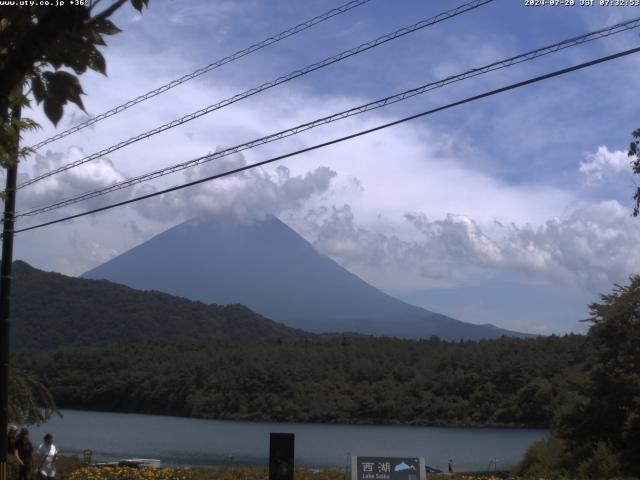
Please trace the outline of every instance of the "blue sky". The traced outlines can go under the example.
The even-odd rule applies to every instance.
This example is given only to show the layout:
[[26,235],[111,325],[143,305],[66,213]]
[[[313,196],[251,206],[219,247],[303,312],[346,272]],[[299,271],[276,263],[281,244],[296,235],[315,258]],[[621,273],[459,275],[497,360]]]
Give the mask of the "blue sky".
[[[640,221],[630,218],[634,183],[624,151],[637,124],[638,55],[426,117],[414,122],[222,182],[21,236],[17,254],[38,267],[78,275],[192,215],[231,214],[240,216],[276,214],[326,254],[371,283],[407,301],[469,321],[535,332],[583,331],[587,303],[640,269]],[[34,186],[20,198],[21,206],[35,205],[190,158],[478,66],[640,15],[640,7],[525,7],[523,1],[497,0],[483,7],[389,43],[115,153],[99,161]],[[114,20],[125,32],[110,39],[106,54],[109,77],[88,73],[83,78],[88,113],[95,114],[340,4],[335,1],[183,1],[153,0],[142,16],[124,7]],[[50,145],[23,166],[23,178],[72,160],[339,52],[463,3],[446,0],[438,2],[373,0],[366,5],[199,78],[91,128]],[[325,127],[209,165],[101,200],[96,204],[195,178],[225,166],[254,161],[329,139],[569,65],[639,45],[639,31],[631,31],[441,89],[392,107]],[[27,144],[56,132],[37,110],[31,113],[45,128],[27,138]],[[84,117],[82,112],[69,108],[61,129]]]

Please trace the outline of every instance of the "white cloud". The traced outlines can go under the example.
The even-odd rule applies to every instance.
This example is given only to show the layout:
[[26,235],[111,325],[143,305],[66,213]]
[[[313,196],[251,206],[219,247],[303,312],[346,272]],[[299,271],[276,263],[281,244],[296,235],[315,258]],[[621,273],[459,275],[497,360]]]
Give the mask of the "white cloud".
[[610,151],[607,146],[600,146],[595,152],[587,154],[585,158],[580,164],[579,170],[585,177],[587,184],[594,184],[600,183],[607,178],[614,176],[626,171],[630,172],[630,161],[627,152],[619,150],[614,151]]
[[[610,137],[616,129],[600,129],[603,112],[615,111],[615,124],[630,124],[634,114],[631,89],[605,90],[596,69],[582,77],[565,76],[551,87],[534,87],[434,115],[414,124],[408,124],[219,181],[167,195],[93,217],[25,234],[17,249],[39,266],[77,274],[191,216],[224,212],[238,215],[276,213],[348,268],[378,286],[399,290],[480,282],[494,271],[513,271],[557,282],[595,288],[639,270],[637,224],[618,203],[584,204],[575,157],[565,152],[589,151],[596,145],[619,145],[622,139]],[[22,208],[62,198],[197,156],[220,145],[234,145],[453,73],[530,48],[518,28],[487,37],[487,24],[472,23],[452,34],[447,23],[418,38],[442,38],[443,42],[397,42],[287,84],[111,154],[109,160],[100,160],[24,190],[19,196]],[[97,114],[272,33],[274,20],[259,2],[248,9],[226,1],[211,7],[210,2],[196,2],[187,9],[163,3],[144,11],[144,21],[125,10],[126,32],[109,39],[107,55],[109,79],[90,72],[82,77],[88,113]],[[21,165],[21,171],[32,176],[216,102],[389,29],[361,9],[366,26],[355,28],[354,16],[330,22],[295,39],[212,72],[51,145],[58,153],[47,152]],[[302,134],[219,162],[119,193],[123,197],[150,192],[207,175],[219,169],[246,164],[360,130],[552,68],[560,62],[549,58],[460,84],[397,105]],[[628,163],[625,153],[601,147],[581,161],[580,174],[595,184],[622,172]],[[25,134],[29,144],[56,133],[39,108],[29,113],[44,126],[43,131]],[[624,63],[601,71],[603,75],[625,81],[637,70]],[[292,16],[278,19],[283,28],[305,12],[281,1],[267,10],[290,12]],[[562,62],[592,54],[594,45],[562,54]],[[65,114],[71,126],[86,117],[71,106]],[[399,26],[410,22],[410,15],[401,9],[392,11]],[[583,21],[567,12],[567,25],[584,31]],[[550,118],[571,128],[548,128]],[[433,7],[419,2],[414,6],[425,13]],[[451,42],[463,31],[467,42]],[[426,72],[415,57],[430,62]],[[595,101],[584,103],[585,88]],[[107,201],[105,197],[81,208]]]
[[[18,210],[39,206],[119,182],[125,178],[108,158],[103,157],[96,160],[47,178],[21,189],[17,196],[18,202]],[[34,158],[28,160],[30,168],[28,172],[19,173],[18,184],[22,182],[83,158],[87,155],[82,149],[74,146],[69,148],[64,152],[56,152],[51,150],[36,154]]]
[[[336,172],[326,167],[320,167],[302,174],[292,176],[290,170],[281,164],[272,171],[259,168],[249,169],[234,175],[161,196],[159,201],[142,203],[138,211],[142,214],[153,219],[187,218],[214,215],[230,215],[242,218],[259,218],[265,215],[277,215],[287,210],[296,210],[312,197],[327,191]],[[189,182],[248,165],[248,161],[243,154],[235,154],[212,162],[205,163],[184,171],[184,181]],[[147,186],[136,192],[140,194],[153,193],[157,188]]]
[[640,224],[630,216],[630,212],[614,200],[578,208],[564,216],[550,219],[537,227],[525,224],[482,223],[463,215],[450,213],[439,219],[430,219],[422,213],[406,213],[404,218],[420,235],[400,236],[358,224],[350,207],[315,209],[306,216],[306,230],[318,249],[377,285],[392,289],[424,289],[478,282],[494,273],[515,273],[569,286],[575,286],[597,292],[607,290],[616,282],[624,282],[627,276],[640,271],[640,253],[635,247],[640,241]]
[[[394,289],[448,286],[481,279],[494,269],[532,273],[551,281],[572,282],[585,286],[598,285],[638,268],[638,259],[632,255],[605,254],[615,239],[625,235],[619,226],[631,227],[624,240],[631,244],[637,240],[637,229],[624,218],[624,209],[615,203],[576,208],[579,202],[571,192],[542,184],[512,184],[473,167],[473,159],[483,154],[471,146],[421,124],[402,126],[286,161],[278,165],[253,170],[142,202],[126,210],[131,222],[149,221],[143,233],[130,237],[128,245],[190,217],[222,213],[243,216],[280,215],[338,261],[377,286]],[[198,155],[221,138],[227,138],[230,144],[269,133],[359,103],[362,99],[315,96],[292,87],[267,97],[192,124],[187,133],[175,129],[147,144],[135,145],[115,157],[137,160],[117,163],[132,174]],[[363,117],[356,117],[239,155],[204,164],[155,185],[145,185],[133,190],[135,195],[154,192],[163,187],[189,181],[388,121],[392,116],[382,111]],[[40,203],[117,181],[125,177],[109,160],[98,161],[34,186],[31,203]],[[221,98],[231,91],[225,84],[208,87],[197,85],[173,92],[175,104],[190,107],[201,98]],[[165,106],[150,105],[127,122],[101,126],[112,136],[122,139],[122,132],[136,131],[142,115],[160,119],[174,115]],[[32,176],[84,154],[74,146],[65,155],[49,153],[38,157],[30,167]],[[587,161],[601,169],[612,168],[610,159],[621,156],[602,147]],[[103,252],[120,251],[128,244],[119,240],[117,249],[107,242],[100,242]],[[580,167],[593,175],[602,174],[595,166]],[[618,225],[602,230],[605,221],[615,218]],[[301,211],[309,211],[306,221],[301,219]],[[81,235],[90,236],[95,230],[87,229]],[[349,205],[330,209],[325,205]],[[88,136],[84,146],[92,145]]]

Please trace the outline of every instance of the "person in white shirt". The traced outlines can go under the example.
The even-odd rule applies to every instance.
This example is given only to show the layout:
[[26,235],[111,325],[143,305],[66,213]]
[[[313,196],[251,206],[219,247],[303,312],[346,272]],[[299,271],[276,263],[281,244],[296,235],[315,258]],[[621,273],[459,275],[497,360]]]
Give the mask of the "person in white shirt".
[[50,434],[46,434],[44,438],[44,443],[39,446],[36,452],[38,459],[38,470],[41,480],[54,480],[56,473],[56,464],[58,452],[53,442],[53,436]]

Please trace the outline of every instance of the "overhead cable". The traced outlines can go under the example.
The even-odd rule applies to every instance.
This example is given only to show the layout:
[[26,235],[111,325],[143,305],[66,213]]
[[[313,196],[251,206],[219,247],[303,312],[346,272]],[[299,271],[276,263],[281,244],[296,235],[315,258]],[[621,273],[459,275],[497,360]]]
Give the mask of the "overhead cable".
[[94,190],[86,192],[35,208],[18,212],[15,218],[40,214],[104,195],[189,168],[285,138],[311,129],[393,104],[453,83],[532,60],[546,55],[635,28],[640,27],[640,17],[568,39],[480,67],[471,69],[458,74],[364,104],[253,140],[183,162],[165,167]]
[[130,204],[218,179],[272,163],[288,158],[343,142],[401,124],[438,112],[532,84],[626,56],[640,52],[640,46],[587,62],[558,70],[473,96],[439,107],[425,111],[348,135],[255,163],[179,185],[83,212],[15,230],[16,234],[68,221]]
[[386,43],[474,9],[494,1],[495,0],[474,0],[415,24],[382,36],[308,66],[285,75],[214,104],[208,106],[177,119],[113,145],[95,153],[41,174],[18,185],[18,189],[31,185],[44,179],[104,156],[132,144],[186,123],[209,113],[226,107],[239,101],[292,80]]

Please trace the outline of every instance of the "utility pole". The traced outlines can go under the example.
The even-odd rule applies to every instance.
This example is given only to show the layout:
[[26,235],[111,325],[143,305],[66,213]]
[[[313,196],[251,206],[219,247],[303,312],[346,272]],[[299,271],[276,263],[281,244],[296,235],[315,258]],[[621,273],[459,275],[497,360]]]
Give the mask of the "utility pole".
[[6,185],[3,223],[2,256],[0,267],[0,396],[0,453],[0,480],[8,480],[7,462],[8,450],[7,434],[8,428],[8,398],[9,368],[10,338],[10,303],[12,272],[15,209],[19,143],[19,130],[18,121],[21,116],[21,109],[19,106],[12,109],[10,117],[14,124],[15,138],[14,164],[6,168]]

